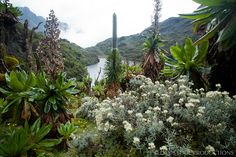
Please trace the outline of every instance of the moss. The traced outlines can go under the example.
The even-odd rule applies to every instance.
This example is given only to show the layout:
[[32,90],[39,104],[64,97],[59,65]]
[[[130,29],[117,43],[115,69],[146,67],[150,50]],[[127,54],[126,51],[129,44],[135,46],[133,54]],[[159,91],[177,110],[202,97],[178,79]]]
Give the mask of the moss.
[[9,56],[5,56],[4,59],[4,61],[7,67],[11,70],[15,68],[16,66],[20,64],[18,59],[14,58],[16,57]]
[[4,82],[5,80],[5,74],[0,73],[0,82]]

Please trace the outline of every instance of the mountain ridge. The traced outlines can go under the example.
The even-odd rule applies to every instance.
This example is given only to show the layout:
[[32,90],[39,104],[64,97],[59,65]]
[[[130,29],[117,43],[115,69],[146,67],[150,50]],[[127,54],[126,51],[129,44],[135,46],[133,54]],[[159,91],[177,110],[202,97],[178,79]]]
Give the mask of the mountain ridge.
[[[172,17],[160,23],[160,29],[161,37],[165,42],[166,40],[165,44],[164,49],[168,50],[171,45],[175,45],[176,42],[182,44],[186,36],[194,39],[195,41],[198,37],[198,35],[193,34],[192,23],[192,21],[188,19],[184,19],[179,17]],[[143,44],[145,40],[146,39],[151,36],[151,26],[142,31],[142,32],[134,34],[127,36],[123,36],[118,38],[118,48],[121,54],[125,59],[141,61],[141,60],[143,56]],[[98,56],[102,56],[106,55],[110,52],[112,43],[112,38],[108,38],[108,39],[98,43],[94,46],[93,46],[86,48],[86,50],[93,54],[97,54]]]
[[[36,31],[39,32],[44,32],[44,25],[46,21],[46,19],[44,17],[37,15],[33,12],[29,9],[31,8],[25,7],[19,7],[19,9],[22,13],[22,14],[19,18],[21,23],[25,23],[24,22],[27,18],[29,23],[29,28],[32,29],[32,28],[37,26],[40,22],[43,22]],[[67,31],[69,29],[69,25],[67,23],[59,21],[59,29],[62,31]]]

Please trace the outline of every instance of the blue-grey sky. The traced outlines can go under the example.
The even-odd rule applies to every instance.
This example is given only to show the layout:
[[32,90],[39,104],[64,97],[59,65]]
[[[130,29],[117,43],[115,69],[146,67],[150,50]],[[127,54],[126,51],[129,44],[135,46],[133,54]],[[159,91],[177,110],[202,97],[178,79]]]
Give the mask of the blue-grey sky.
[[[69,40],[83,47],[92,46],[99,42],[111,37],[112,31],[112,16],[113,12],[116,12],[118,20],[118,36],[124,36],[139,33],[149,26],[150,26],[151,22],[151,18],[153,13],[153,0],[65,0],[11,0],[11,4],[12,3],[17,6],[26,6],[30,8],[33,12],[40,16],[47,17],[51,8],[55,11],[55,13],[59,20],[68,23],[70,27],[69,31],[61,33],[61,37]],[[162,21],[170,17],[176,17],[180,13],[190,13],[199,6],[191,0],[162,0],[162,4],[161,21]]]

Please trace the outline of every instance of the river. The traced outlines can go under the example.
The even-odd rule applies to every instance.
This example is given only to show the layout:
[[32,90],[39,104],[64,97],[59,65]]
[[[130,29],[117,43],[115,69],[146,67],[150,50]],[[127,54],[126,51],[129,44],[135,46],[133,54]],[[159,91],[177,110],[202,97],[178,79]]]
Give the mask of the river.
[[101,69],[101,72],[99,76],[99,79],[97,80],[101,80],[104,76],[104,69],[106,61],[106,58],[99,58],[99,62],[96,64],[87,66],[87,69],[89,74],[92,79],[92,84],[94,84],[94,82],[97,78],[100,71]]

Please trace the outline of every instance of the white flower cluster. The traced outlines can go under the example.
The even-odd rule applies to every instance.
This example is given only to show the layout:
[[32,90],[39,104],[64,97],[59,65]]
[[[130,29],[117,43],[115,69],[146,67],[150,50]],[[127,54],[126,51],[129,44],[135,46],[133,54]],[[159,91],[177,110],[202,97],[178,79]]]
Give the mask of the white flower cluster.
[[[212,91],[205,93],[203,89],[193,91],[190,87],[186,77],[183,77],[174,83],[166,80],[164,84],[157,81],[154,83],[149,79],[141,75],[140,75],[130,80],[131,91],[127,91],[121,94],[113,100],[107,99],[102,102],[95,105],[95,109],[90,112],[95,114],[95,119],[97,127],[101,133],[101,138],[105,139],[111,137],[107,135],[117,136],[117,130],[123,137],[123,141],[127,141],[128,145],[133,144],[129,147],[134,147],[148,154],[148,152],[168,151],[168,149],[177,149],[169,151],[187,150],[191,151],[191,147],[187,148],[185,147],[195,142],[194,139],[198,138],[199,148],[205,143],[199,143],[203,137],[201,136],[193,138],[195,131],[204,130],[204,134],[209,138],[213,138],[210,141],[216,141],[214,138],[224,136],[219,142],[225,143],[225,145],[229,144],[230,139],[236,138],[236,134],[229,124],[231,123],[230,116],[233,110],[236,110],[236,100],[229,97],[227,92]],[[206,149],[214,154],[213,147],[208,146]],[[219,146],[217,150],[221,149]],[[165,143],[165,145],[159,145]]]
[[123,123],[124,127],[127,132],[131,132],[133,129],[132,130],[132,125],[128,122],[127,121],[123,121]]

